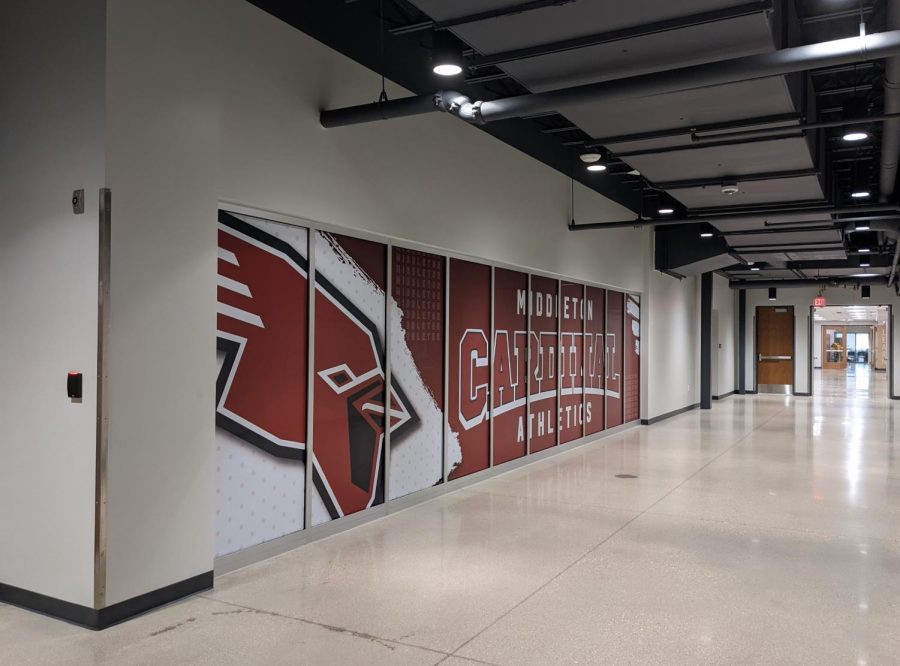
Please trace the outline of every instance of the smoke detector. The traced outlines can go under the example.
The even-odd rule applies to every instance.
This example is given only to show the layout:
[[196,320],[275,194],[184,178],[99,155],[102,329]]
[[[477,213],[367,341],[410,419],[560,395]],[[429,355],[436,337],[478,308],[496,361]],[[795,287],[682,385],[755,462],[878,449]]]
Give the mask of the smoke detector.
[[721,192],[726,195],[732,196],[739,193],[740,191],[736,181],[723,181],[721,187]]

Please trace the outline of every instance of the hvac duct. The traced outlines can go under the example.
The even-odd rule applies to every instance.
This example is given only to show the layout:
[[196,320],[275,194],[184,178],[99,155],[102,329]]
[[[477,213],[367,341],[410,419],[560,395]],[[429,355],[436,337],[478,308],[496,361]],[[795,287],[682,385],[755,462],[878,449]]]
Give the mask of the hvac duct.
[[741,57],[710,63],[646,74],[634,77],[588,84],[568,88],[489,101],[472,102],[462,94],[444,92],[341,109],[321,111],[320,122],[326,128],[441,110],[452,113],[470,122],[481,123],[558,110],[572,105],[657,94],[776,76],[833,65],[850,64],[857,62],[900,55],[900,30],[885,32],[784,49],[768,53]]
[[[891,198],[894,192],[900,154],[900,119],[893,118],[884,122],[882,134],[880,180],[880,195],[882,200],[887,200]],[[891,114],[900,112],[900,56],[896,55],[888,58],[885,63],[884,86],[884,114]],[[900,29],[900,0],[887,0],[887,10],[886,23],[888,28],[893,31]]]
[[736,289],[806,288],[816,286],[860,286],[866,284],[884,285],[884,277],[871,278],[839,278],[764,280],[731,280],[729,284],[730,288]]
[[[891,204],[878,204],[849,207],[819,206],[777,208],[773,207],[754,211],[744,209],[731,213],[723,211],[706,215],[691,215],[687,217],[672,218],[642,219],[592,223],[570,224],[568,228],[571,231],[580,231],[596,229],[604,229],[652,227],[723,222],[730,222],[765,218],[767,222],[782,219],[790,220],[798,215],[814,213],[833,215],[878,212],[898,212],[898,206]],[[832,222],[841,222],[846,220],[836,219]]]

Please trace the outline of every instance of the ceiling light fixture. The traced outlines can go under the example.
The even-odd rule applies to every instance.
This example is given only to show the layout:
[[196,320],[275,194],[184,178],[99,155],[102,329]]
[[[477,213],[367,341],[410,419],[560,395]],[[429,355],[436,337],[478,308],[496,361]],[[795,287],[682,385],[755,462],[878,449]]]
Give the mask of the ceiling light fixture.
[[867,139],[869,136],[867,132],[859,128],[854,128],[848,127],[842,137],[844,141],[851,142],[858,142]]
[[857,222],[854,226],[854,231],[867,231],[871,228],[869,222]]
[[438,31],[433,34],[432,51],[432,67],[435,74],[445,77],[455,76],[462,73],[464,62],[461,49],[451,33],[447,31]]
[[589,164],[599,162],[602,158],[602,153],[595,150],[588,150],[581,153],[579,157],[583,163]]
[[866,190],[857,190],[851,193],[851,197],[857,199],[870,197],[870,191]]
[[701,232],[700,235],[701,238],[708,238],[713,237],[713,234],[714,233],[706,231],[708,232]]
[[674,209],[672,208],[663,207],[658,209],[658,213],[661,215],[670,215],[674,213]]
[[597,172],[607,171],[607,165],[600,163],[596,163],[594,164],[590,164],[586,167],[588,171]]
[[760,271],[760,267],[756,266],[751,266],[750,269],[752,271]]
[[871,252],[871,249],[867,247],[863,248],[859,248],[858,252],[862,254],[866,254]]
[[867,268],[871,266],[870,258],[866,257],[860,257],[859,264],[859,266],[863,268]]

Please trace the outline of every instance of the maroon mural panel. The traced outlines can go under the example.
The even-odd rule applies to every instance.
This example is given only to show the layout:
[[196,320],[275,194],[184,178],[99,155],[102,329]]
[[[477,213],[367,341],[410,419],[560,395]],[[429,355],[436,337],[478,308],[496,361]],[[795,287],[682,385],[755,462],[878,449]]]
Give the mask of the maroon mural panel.
[[392,382],[389,401],[385,398],[384,349],[386,245],[318,231],[314,236],[316,258],[315,345],[314,357],[313,478],[316,492],[312,508],[314,525],[354,513],[384,502],[384,466],[385,412],[389,405],[391,430],[399,438],[419,420],[398,382]]
[[606,290],[587,286],[585,300],[585,328],[584,351],[585,385],[585,435],[597,434],[605,429],[604,413],[605,351],[605,320]]
[[417,422],[401,435],[391,437],[390,484],[390,500],[443,482],[443,446],[445,278],[445,257],[395,246],[393,250],[391,294],[395,306],[391,328],[391,356],[392,382],[411,389],[405,392],[412,408],[418,416]]
[[534,453],[556,445],[559,419],[557,394],[558,380],[558,333],[557,328],[558,280],[539,276],[532,276],[531,285],[530,335],[531,345],[530,355],[529,420],[530,452]]
[[526,401],[527,371],[527,324],[528,278],[526,273],[497,268],[495,272],[494,307],[494,366],[493,411],[494,463],[499,464],[526,455],[527,414]]
[[583,331],[585,302],[583,285],[563,281],[561,287],[559,306],[561,337],[559,348],[559,363],[560,401],[558,425],[560,433],[560,444],[580,439],[584,434],[583,373],[584,358],[583,349]]
[[625,299],[625,402],[625,423],[640,419],[640,300],[639,296],[628,294]]
[[[451,468],[449,479],[455,479],[487,468],[490,464],[489,417],[490,358],[491,270],[489,266],[451,258],[449,282],[449,394],[448,398],[450,437],[448,442]],[[461,459],[453,460],[454,439],[457,443]]]
[[606,343],[606,424],[608,429],[623,424],[623,381],[624,369],[623,365],[624,357],[624,293],[609,290],[607,294]]

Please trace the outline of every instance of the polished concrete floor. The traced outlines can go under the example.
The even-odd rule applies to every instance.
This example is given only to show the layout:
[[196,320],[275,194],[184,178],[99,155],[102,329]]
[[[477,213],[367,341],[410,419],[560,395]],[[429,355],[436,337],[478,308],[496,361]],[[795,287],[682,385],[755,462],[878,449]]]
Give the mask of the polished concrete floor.
[[690,412],[650,427],[635,428],[506,474],[219,578],[215,589],[97,634],[11,607],[0,606],[0,664],[444,664],[454,666],[469,664],[898,664],[900,658],[900,446],[894,424],[900,417],[896,401],[834,394],[815,397],[735,396],[714,404],[712,412]]
[[879,400],[887,400],[888,390],[888,373],[884,371],[876,371],[866,364],[848,364],[847,369],[815,369],[813,377],[814,394],[827,397],[872,398]]

